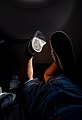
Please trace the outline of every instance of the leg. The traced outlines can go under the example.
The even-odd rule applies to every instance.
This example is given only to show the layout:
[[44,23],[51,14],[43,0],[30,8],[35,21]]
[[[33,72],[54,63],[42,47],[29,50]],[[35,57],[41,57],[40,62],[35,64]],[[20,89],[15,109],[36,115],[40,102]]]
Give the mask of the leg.
[[58,32],[54,32],[51,36],[50,41],[50,45],[51,49],[53,52],[52,56],[54,60],[55,58],[56,60],[56,62],[60,68],[61,68],[64,73],[65,71],[65,75],[66,74],[72,79],[73,79],[75,72],[75,58],[73,48],[72,42],[67,34],[62,31],[56,31]]

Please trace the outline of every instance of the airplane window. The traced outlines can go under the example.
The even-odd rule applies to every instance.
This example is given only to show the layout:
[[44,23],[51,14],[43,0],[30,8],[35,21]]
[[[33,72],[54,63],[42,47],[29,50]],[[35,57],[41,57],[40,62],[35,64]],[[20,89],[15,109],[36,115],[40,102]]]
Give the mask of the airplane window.
[[9,1],[16,4],[16,5],[27,8],[38,8],[47,6],[47,5],[53,1],[55,0],[7,0]]

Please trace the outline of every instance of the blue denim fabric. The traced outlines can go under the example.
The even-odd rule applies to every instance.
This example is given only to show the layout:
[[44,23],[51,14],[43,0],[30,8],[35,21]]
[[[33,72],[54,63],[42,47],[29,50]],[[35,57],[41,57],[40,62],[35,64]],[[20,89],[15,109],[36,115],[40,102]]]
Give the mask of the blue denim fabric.
[[64,75],[58,75],[60,76],[55,76],[49,79],[47,83],[45,83],[41,81],[37,78],[28,81],[24,84],[23,88],[23,92],[25,101],[25,105],[27,113],[28,120],[29,119],[35,119],[44,120],[42,119],[49,120],[53,120],[53,118],[56,118],[60,116],[67,111],[78,109],[82,109],[82,91],[75,85]]

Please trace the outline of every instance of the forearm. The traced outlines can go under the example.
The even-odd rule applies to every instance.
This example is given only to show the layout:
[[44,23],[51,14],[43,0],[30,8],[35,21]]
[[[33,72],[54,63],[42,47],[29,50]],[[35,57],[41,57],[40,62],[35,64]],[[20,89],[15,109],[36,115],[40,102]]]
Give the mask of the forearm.
[[33,79],[33,57],[28,61],[27,68],[27,75],[29,80]]

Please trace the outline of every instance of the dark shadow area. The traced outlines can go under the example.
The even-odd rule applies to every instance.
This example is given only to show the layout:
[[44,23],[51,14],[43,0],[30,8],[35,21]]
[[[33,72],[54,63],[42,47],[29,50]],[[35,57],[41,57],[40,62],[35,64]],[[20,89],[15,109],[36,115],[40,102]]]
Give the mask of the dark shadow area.
[[[82,9],[82,1],[80,0],[62,0],[62,2],[59,0],[54,0],[53,4],[51,4],[41,9],[25,9],[21,8],[9,3],[9,2],[5,0],[1,0],[0,3],[0,29],[1,27],[0,34],[1,39],[4,38],[6,38],[11,44],[8,44],[7,44],[4,48],[2,44],[0,44],[1,53],[5,58],[3,59],[9,59],[9,64],[13,62],[13,66],[19,66],[20,61],[22,61],[24,55],[24,51],[25,45],[23,44],[19,45],[19,43],[16,44],[13,42],[17,40],[14,39],[19,39],[18,41],[18,43],[20,39],[25,40],[23,39],[27,39],[33,35],[34,31],[38,30],[36,29],[41,29],[44,34],[46,35],[46,39],[48,42],[51,33],[54,31],[58,30],[62,30],[66,32],[70,37],[73,43],[76,59],[78,75],[78,76],[81,82],[82,79],[81,74],[82,60],[82,35],[81,37],[82,29],[82,17],[81,13]],[[41,63],[49,63],[51,62],[49,58],[50,57],[47,52],[49,50],[47,46],[46,48],[40,56],[39,54],[38,60],[34,62]],[[9,37],[10,40],[8,40]],[[43,58],[44,60],[44,61],[42,60]],[[18,52],[21,51],[23,52]],[[11,40],[12,38],[13,40]],[[12,46],[12,42],[13,44]],[[5,51],[5,55],[4,53]]]

